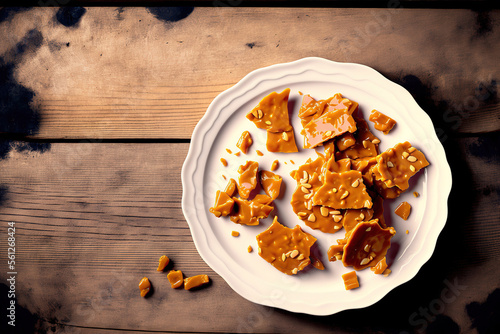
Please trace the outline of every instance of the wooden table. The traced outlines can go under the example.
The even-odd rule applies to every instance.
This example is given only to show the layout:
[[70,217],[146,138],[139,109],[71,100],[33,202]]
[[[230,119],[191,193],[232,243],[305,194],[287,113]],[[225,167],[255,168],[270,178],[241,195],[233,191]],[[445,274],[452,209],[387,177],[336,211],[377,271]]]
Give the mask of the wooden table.
[[[7,230],[9,222],[15,222],[16,332],[98,333],[147,332],[393,332],[474,333],[499,332],[500,258],[500,105],[499,100],[500,10],[373,8],[364,9],[244,8],[193,8],[175,9],[115,8],[59,9],[50,7],[21,10],[0,10],[0,130],[2,138],[0,147],[1,299],[8,306]],[[254,69],[310,56],[368,65],[407,88],[432,118],[451,165],[454,182],[449,202],[449,217],[432,257],[413,280],[397,288],[372,307],[321,317],[296,314],[251,303],[238,295],[198,256],[181,209],[181,168],[189,147],[191,133],[213,98]],[[171,290],[164,275],[156,272],[157,259],[165,253],[188,275],[207,273],[212,281],[211,286],[193,293]],[[140,298],[137,285],[142,276],[149,276],[156,290],[148,299]],[[5,315],[1,325],[7,328]]]

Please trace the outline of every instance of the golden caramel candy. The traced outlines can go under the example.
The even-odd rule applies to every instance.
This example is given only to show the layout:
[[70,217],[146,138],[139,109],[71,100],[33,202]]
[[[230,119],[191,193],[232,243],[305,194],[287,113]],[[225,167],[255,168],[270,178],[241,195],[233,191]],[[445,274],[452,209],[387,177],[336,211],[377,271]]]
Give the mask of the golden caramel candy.
[[341,260],[343,255],[343,251],[344,245],[337,244],[339,245],[333,245],[329,248],[327,253],[328,259],[331,262],[333,262],[337,260]]
[[274,160],[271,166],[271,171],[275,171],[279,166],[279,162],[278,160]]
[[317,173],[318,175],[322,174],[325,161],[324,157],[318,155],[318,158],[314,160],[310,159],[310,158],[302,165],[296,170],[291,172],[290,174],[298,183],[302,180],[307,181],[310,175]]
[[[337,152],[336,157],[338,159],[348,158],[352,159],[356,159],[368,157],[374,157],[378,155],[378,144],[380,141],[369,129],[368,125],[365,120],[361,117],[354,115],[353,116],[356,123],[357,130],[354,136],[356,140],[355,144],[350,146],[341,152]],[[338,147],[338,143],[339,139],[337,139],[336,143]]]
[[233,197],[236,191],[237,187],[236,181],[235,180],[231,178],[228,183],[224,191],[229,197]]
[[142,278],[139,284],[140,293],[142,297],[144,297],[149,293],[151,288],[151,284],[148,278],[147,277],[143,277],[145,278]]
[[240,166],[238,170],[239,176],[237,189],[239,194],[241,198],[247,199],[249,196],[251,191],[256,188],[257,184],[257,178],[258,166],[259,166],[258,162],[251,161],[247,161],[245,164]]
[[214,207],[209,208],[209,212],[213,213],[216,217],[226,216],[230,214],[234,206],[234,201],[226,192],[222,192],[218,190],[217,190],[216,194],[216,198]]
[[206,284],[210,282],[208,275],[199,275],[190,277],[184,279],[184,289],[187,290],[191,290],[191,289],[199,287]]
[[346,232],[349,232],[354,229],[356,225],[364,221],[368,221],[372,219],[374,211],[373,209],[349,209],[345,210],[342,221],[343,226]]
[[372,170],[376,180],[383,181],[388,188],[396,186],[402,190],[406,190],[409,186],[408,180],[421,169],[429,165],[429,163],[422,152],[412,147],[408,141],[403,143],[400,143],[377,156],[377,165],[374,166]]
[[[321,181],[319,181],[318,173],[314,173],[310,176],[307,184],[311,185],[311,188],[305,188],[303,184],[299,183],[294,193],[293,193],[291,202],[292,208],[295,213],[305,224],[313,229],[317,229],[325,233],[334,233],[340,230],[342,226],[342,222],[334,220],[335,215],[331,213],[331,208],[320,206],[313,206],[311,194],[323,185]],[[307,193],[303,190],[307,190]]]
[[345,288],[347,290],[349,290],[360,287],[359,286],[359,284],[356,272],[354,271],[341,275],[344,282]]
[[339,151],[343,151],[352,146],[356,144],[356,139],[352,133],[348,132],[338,137],[338,138],[335,143],[336,144]]
[[282,181],[282,177],[272,172],[268,171],[261,171],[260,174],[260,179],[261,185],[266,194],[272,198],[272,200],[276,199],[279,195]]
[[349,159],[343,159],[336,161],[334,156],[331,156],[325,163],[323,166],[323,170],[327,170],[331,172],[339,173],[346,172],[351,170],[351,160]]
[[159,258],[159,264],[157,270],[158,271],[163,271],[166,267],[169,264],[170,260],[166,255],[164,255]]
[[396,231],[391,227],[384,229],[381,228],[377,220],[371,220],[371,221],[359,223],[347,236],[347,242],[344,248],[342,261],[345,267],[351,266],[356,270],[361,270],[367,267],[375,265],[385,256],[390,245],[390,239],[395,235]]
[[337,209],[353,209],[372,208],[372,201],[366,190],[362,177],[361,172],[357,171],[351,171],[340,173],[333,173],[327,170],[324,174],[324,183],[317,191],[313,197],[313,205],[322,205]]
[[387,135],[396,124],[396,121],[380,112],[376,110],[372,110],[370,115],[369,117],[369,121],[373,122],[374,124],[375,129],[381,131],[385,134]]
[[304,148],[313,148],[335,137],[347,132],[356,132],[356,122],[346,109],[341,110],[335,110],[328,112],[317,118],[312,120],[304,126],[302,133],[304,136]]
[[246,116],[249,120],[254,122],[257,127],[272,132],[282,132],[291,130],[291,126],[289,122],[288,107],[288,100],[290,91],[289,87],[280,93],[272,92],[261,100],[257,106],[250,112]]
[[241,234],[237,231],[232,231],[231,234],[231,236],[236,237],[237,237]]
[[254,203],[268,205],[272,204],[273,200],[270,196],[262,194],[257,194],[252,201]]
[[370,268],[375,274],[383,274],[384,272],[387,268],[386,257],[383,258],[383,259],[379,261],[376,265]]
[[273,209],[273,207],[268,205],[261,204],[254,201],[248,201],[240,198],[232,197],[235,203],[233,211],[230,215],[230,219],[235,223],[246,225],[259,225],[259,218],[266,218],[270,213]]
[[257,235],[256,239],[258,243],[260,256],[280,271],[289,275],[296,274],[311,263],[310,257],[310,248],[316,242],[316,238],[309,234],[302,231],[298,224],[292,229],[281,225],[276,218],[268,229]]
[[240,137],[236,145],[241,151],[242,152],[245,154],[247,153],[250,146],[252,145],[253,141],[251,136],[249,132],[248,131],[244,131]]
[[182,286],[183,284],[183,273],[179,270],[172,270],[167,274],[167,278],[170,284],[171,284],[171,288],[178,288]]
[[411,212],[411,205],[407,202],[403,202],[395,209],[395,213],[402,218],[402,219],[407,220]]
[[266,147],[269,152],[274,152],[291,153],[298,152],[298,149],[296,145],[293,128],[292,130],[281,132],[274,132],[268,131],[267,136]]
[[226,160],[227,159],[221,158],[220,159],[220,160],[224,167],[227,167],[228,163]]

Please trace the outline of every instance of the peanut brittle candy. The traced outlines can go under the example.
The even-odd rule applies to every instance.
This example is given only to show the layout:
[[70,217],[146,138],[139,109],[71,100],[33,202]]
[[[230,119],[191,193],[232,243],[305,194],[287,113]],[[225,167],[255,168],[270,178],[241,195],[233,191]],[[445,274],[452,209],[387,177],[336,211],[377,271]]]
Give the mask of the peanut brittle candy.
[[313,206],[312,199],[312,195],[322,184],[317,173],[313,173],[305,183],[299,183],[294,193],[293,193],[291,202],[292,208],[296,215],[305,222],[305,224],[313,229],[317,229],[325,233],[334,233],[340,230],[342,226],[340,219],[342,217],[340,212],[324,206]]
[[288,100],[290,91],[289,87],[280,93],[273,92],[263,98],[255,108],[251,112],[246,115],[247,119],[254,122],[254,123],[258,128],[273,132],[281,133],[284,131],[290,131],[292,128],[289,121],[288,108]]
[[228,183],[224,191],[229,195],[227,196],[233,197],[235,192],[236,192],[237,186],[236,182],[232,177],[228,182]]
[[249,132],[248,131],[244,131],[240,137],[236,145],[241,151],[242,152],[245,154],[247,153],[250,146],[252,145],[253,141],[251,136]]
[[344,282],[345,288],[347,290],[349,290],[360,287],[359,286],[359,284],[357,276],[356,271],[353,271],[342,275],[342,278]]
[[252,202],[260,204],[268,205],[272,204],[273,200],[270,196],[262,194],[258,194],[253,198]]
[[342,260],[343,253],[343,249],[345,245],[346,244],[336,244],[338,245],[333,245],[328,249],[327,254],[328,258],[330,262],[333,262],[337,260]]
[[390,187],[387,186],[384,182],[374,179],[373,180],[373,187],[375,190],[382,198],[387,199],[393,199],[399,197],[403,190],[402,190],[396,186]]
[[343,151],[350,147],[351,147],[356,144],[356,139],[352,133],[348,132],[347,132],[337,138],[336,142],[335,142],[339,151]]
[[395,209],[395,213],[402,218],[402,219],[407,220],[411,212],[411,206],[408,202],[404,201]]
[[298,152],[298,149],[296,145],[293,128],[292,130],[280,132],[275,132],[267,131],[267,136],[266,147],[269,152],[274,152],[291,153]]
[[245,225],[252,225],[250,226],[258,225],[260,221],[258,220],[261,218],[267,218],[270,213],[273,209],[273,207],[269,205],[262,204],[254,201],[249,201],[239,198],[233,197],[234,203],[233,211],[230,215],[230,219],[235,223]]
[[323,143],[325,159],[330,159],[335,153],[335,139],[331,139]]
[[305,125],[301,133],[304,135],[304,148],[313,148],[335,137],[347,132],[355,132],[357,128],[354,118],[349,114],[347,109],[342,109],[338,110],[334,110],[326,113],[315,119],[313,118],[309,123]]
[[351,171],[339,173],[334,173],[327,171],[324,174],[323,184],[316,192],[313,197],[313,201],[314,205],[322,205],[337,209],[353,209],[372,208],[372,199],[366,191],[366,187],[363,182],[361,172],[351,170]]
[[299,110],[299,115],[298,115],[301,120],[302,126],[304,126],[312,120],[314,116],[318,117],[322,115],[328,103],[334,97],[324,100],[316,100],[309,95],[304,95],[301,106]]
[[328,170],[328,171],[337,173],[346,172],[351,170],[351,160],[349,159],[340,159],[342,160],[335,161],[335,157],[333,155],[325,162],[324,166],[324,170]]
[[328,105],[325,111],[325,113],[333,110],[339,110],[347,108],[348,112],[348,113],[352,115],[353,113],[357,112],[359,104],[356,102],[349,99],[343,97],[340,93],[336,93],[331,99],[328,103]]
[[239,166],[238,173],[240,174],[237,187],[239,196],[245,199],[249,197],[251,191],[257,187],[257,182],[258,162],[248,161],[244,165]]
[[[378,145],[380,141],[369,129],[367,122],[363,118],[359,116],[353,115],[355,121],[357,125],[357,130],[354,136],[356,140],[355,144],[337,153],[337,159],[348,158],[353,159],[357,159],[367,157],[374,157],[378,155]],[[342,136],[336,140],[337,146],[339,146],[338,142],[343,140]]]
[[272,198],[272,200],[276,199],[279,195],[282,181],[282,177],[272,172],[268,171],[261,171],[260,176],[260,181],[263,189],[268,196]]
[[217,189],[216,196],[215,204],[213,207],[209,208],[209,212],[213,213],[216,217],[227,216],[231,213],[232,210],[234,205],[234,201],[226,192],[222,192],[218,190]]
[[197,276],[188,277],[184,279],[184,288],[185,290],[189,290],[200,287],[201,286],[209,283],[210,281],[208,275],[195,275]]
[[357,170],[361,172],[362,174],[364,183],[368,186],[372,186],[374,181],[373,180],[373,173],[371,169],[373,166],[377,164],[376,157],[364,157],[366,158],[361,158],[353,160],[351,160],[351,167],[353,170]]
[[301,270],[308,266],[311,262],[310,257],[310,248],[318,240],[308,233],[302,231],[298,224],[292,229],[284,226],[278,222],[276,216],[269,228],[256,236],[259,248],[258,252],[261,257],[282,272],[288,275],[296,274]]
[[370,270],[371,270],[376,274],[383,274],[384,272],[387,268],[386,257],[385,257],[376,264],[376,265],[371,267]]
[[376,180],[383,181],[388,188],[396,186],[403,191],[409,187],[408,180],[421,169],[429,165],[429,163],[422,152],[411,146],[410,142],[403,142],[405,143],[400,143],[377,156],[377,164],[372,169]]
[[372,110],[370,115],[369,117],[369,121],[373,122],[374,124],[375,129],[381,131],[385,134],[387,135],[396,124],[396,121],[380,112],[376,110]]
[[385,229],[381,228],[377,220],[376,219],[367,222],[363,222],[357,225],[350,233],[347,238],[347,242],[344,247],[342,261],[345,267],[351,266],[356,270],[361,270],[367,267],[376,265],[383,258],[384,258],[390,245],[390,239],[395,235],[396,231],[391,227]]
[[347,233],[353,230],[356,226],[358,224],[364,221],[368,221],[372,219],[374,213],[374,209],[349,209],[345,211],[343,217],[341,221],[346,232]]
[[302,165],[296,170],[291,172],[290,175],[299,183],[302,179],[306,182],[313,173],[321,174],[323,171],[323,167],[325,163],[324,157],[318,155],[317,159],[313,160],[310,158]]

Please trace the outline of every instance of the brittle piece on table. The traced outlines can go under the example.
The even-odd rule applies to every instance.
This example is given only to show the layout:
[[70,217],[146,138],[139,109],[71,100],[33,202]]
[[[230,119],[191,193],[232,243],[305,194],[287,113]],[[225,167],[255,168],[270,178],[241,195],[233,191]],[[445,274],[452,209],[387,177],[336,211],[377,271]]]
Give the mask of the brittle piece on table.
[[396,232],[393,227],[391,227],[384,229],[380,227],[378,220],[375,219],[370,221],[360,223],[351,231],[347,237],[347,242],[343,249],[343,254],[342,261],[345,267],[351,266],[356,270],[361,270],[367,267],[376,265],[386,254],[390,246],[390,239],[394,236]]
[[376,180],[383,181],[388,188],[396,186],[403,191],[407,189],[409,186],[408,180],[421,169],[429,165],[429,163],[422,152],[411,146],[410,142],[403,142],[405,143],[400,143],[377,156],[377,164],[372,169]]
[[273,222],[267,229],[256,236],[259,248],[258,252],[261,257],[282,272],[288,275],[296,274],[301,270],[308,266],[311,262],[310,258],[310,248],[313,246],[317,239],[308,233],[302,231],[298,224],[292,229],[284,226],[278,222],[276,216]]
[[233,211],[230,215],[230,219],[235,223],[245,225],[257,225],[260,223],[259,219],[263,218],[267,218],[270,213],[273,209],[273,207],[269,205],[262,204],[255,201],[249,201],[239,198],[233,197],[234,203],[235,201]]
[[252,161],[247,161],[245,164],[240,166],[238,170],[239,176],[237,189],[238,189],[239,196],[245,199],[249,197],[251,191],[256,188],[257,182],[258,162]]
[[276,199],[279,195],[282,181],[282,177],[272,172],[268,171],[261,171],[260,174],[260,179],[261,185],[266,194],[272,198],[272,200]]
[[341,215],[340,211],[334,210],[328,207],[322,206],[313,206],[312,199],[312,194],[323,185],[322,184],[317,173],[313,173],[309,178],[307,182],[298,184],[296,189],[292,196],[291,204],[293,210],[298,217],[305,222],[305,224],[313,229],[317,229],[325,233],[334,233],[340,230],[343,224],[340,221]]
[[292,130],[280,132],[275,132],[267,131],[267,136],[266,147],[269,152],[274,152],[291,153],[298,152],[298,149],[295,140],[293,128]]
[[290,91],[289,87],[280,93],[273,92],[263,98],[255,108],[245,116],[259,128],[272,132],[277,132],[290,131],[292,128],[289,121],[288,108],[288,100]]
[[312,119],[309,123],[305,125],[301,133],[304,135],[304,148],[313,148],[322,144],[322,143],[347,132],[355,132],[357,128],[354,118],[349,114],[347,109],[329,111],[318,118]]
[[323,186],[319,188],[313,197],[313,201],[314,205],[322,205],[337,209],[353,209],[372,208],[372,202],[371,198],[367,192],[362,177],[361,172],[351,170],[351,171],[340,173],[334,173],[327,171],[324,174]]

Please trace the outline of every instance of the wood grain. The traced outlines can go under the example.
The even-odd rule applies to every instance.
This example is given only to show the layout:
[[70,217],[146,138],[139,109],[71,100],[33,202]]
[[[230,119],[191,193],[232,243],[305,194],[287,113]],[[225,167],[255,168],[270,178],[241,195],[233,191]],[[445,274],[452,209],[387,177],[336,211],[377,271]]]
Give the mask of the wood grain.
[[[11,221],[16,221],[18,288],[18,303],[34,318],[40,331],[95,333],[105,328],[117,331],[131,330],[181,332],[295,332],[314,333],[330,331],[349,333],[355,331],[376,332],[378,328],[387,328],[386,317],[376,316],[381,309],[391,314],[392,327],[414,329],[407,319],[419,306],[429,304],[446,286],[444,282],[458,277],[460,283],[472,288],[462,292],[443,312],[466,329],[471,321],[461,315],[466,304],[490,294],[500,273],[497,266],[492,264],[500,255],[498,240],[500,199],[495,189],[500,189],[500,171],[477,152],[492,146],[495,138],[470,137],[458,140],[450,139],[445,145],[455,178],[460,179],[452,192],[449,221],[439,240],[435,255],[418,276],[372,307],[325,317],[298,315],[248,302],[238,295],[216,274],[204,262],[197,253],[181,210],[181,189],[180,170],[188,149],[188,144],[88,143],[53,143],[45,153],[12,151],[0,163],[0,185],[6,190],[0,205],[0,219],[2,226]],[[171,290],[164,274],[156,272],[157,258],[166,253],[173,259],[173,268],[180,269],[187,275],[207,273],[213,285],[196,292]],[[148,299],[139,298],[137,284],[143,276],[149,276],[155,289],[154,294]],[[0,243],[0,262],[5,263],[6,243]],[[408,294],[405,306],[401,306],[401,294]],[[433,286],[424,293],[421,286]],[[1,271],[0,278],[5,280],[5,271]],[[464,202],[464,192],[469,194]],[[460,163],[467,157],[467,164]]]
[[[192,131],[212,100],[220,93],[236,83],[252,70],[309,56],[315,56],[343,62],[354,62],[371,66],[389,78],[406,86],[440,128],[471,134],[500,130],[500,108],[497,86],[500,70],[497,61],[500,51],[499,10],[486,11],[385,8],[374,9],[234,8],[195,8],[186,18],[168,21],[144,8],[89,8],[76,25],[69,28],[54,22],[55,8],[38,8],[21,13],[0,24],[0,34],[9,37],[0,47],[0,54],[6,61],[15,64],[14,76],[18,83],[35,94],[31,105],[39,119],[31,137],[45,139],[77,139],[190,138]],[[37,30],[44,39],[38,44],[30,45],[28,35]]]

